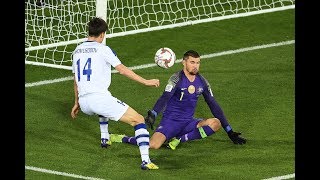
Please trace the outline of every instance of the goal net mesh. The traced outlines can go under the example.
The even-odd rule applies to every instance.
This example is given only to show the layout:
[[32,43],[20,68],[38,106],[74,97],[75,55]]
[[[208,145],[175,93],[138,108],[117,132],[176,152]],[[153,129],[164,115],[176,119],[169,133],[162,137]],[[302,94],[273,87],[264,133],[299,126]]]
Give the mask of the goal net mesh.
[[[108,36],[126,35],[141,30],[151,30],[157,27],[164,27],[184,23],[225,16],[281,7],[287,6],[295,4],[295,0],[106,0],[107,22],[109,27]],[[71,66],[71,56],[72,52],[76,46],[86,38],[87,34],[87,24],[90,19],[96,15],[96,0],[42,0],[40,4],[35,0],[25,0],[25,62],[38,62],[48,64]]]

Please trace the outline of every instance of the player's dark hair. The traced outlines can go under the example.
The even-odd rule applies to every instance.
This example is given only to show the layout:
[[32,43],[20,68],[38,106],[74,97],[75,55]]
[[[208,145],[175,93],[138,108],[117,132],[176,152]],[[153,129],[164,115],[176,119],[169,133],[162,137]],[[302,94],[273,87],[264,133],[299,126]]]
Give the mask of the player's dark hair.
[[108,30],[108,26],[106,22],[102,19],[98,17],[95,17],[89,21],[88,26],[88,30],[89,36],[97,37],[102,33],[106,32]]
[[190,56],[194,58],[198,58],[201,56],[198,54],[199,53],[193,50],[188,50],[190,51],[185,52],[183,56],[183,60],[187,60],[189,57]]

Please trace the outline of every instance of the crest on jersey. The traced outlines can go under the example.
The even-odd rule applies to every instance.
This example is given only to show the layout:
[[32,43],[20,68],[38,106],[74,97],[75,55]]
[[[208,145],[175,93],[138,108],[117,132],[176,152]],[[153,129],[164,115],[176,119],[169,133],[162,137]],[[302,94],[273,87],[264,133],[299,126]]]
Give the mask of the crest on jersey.
[[195,92],[195,86],[191,85],[188,87],[188,91],[191,95],[192,94]]

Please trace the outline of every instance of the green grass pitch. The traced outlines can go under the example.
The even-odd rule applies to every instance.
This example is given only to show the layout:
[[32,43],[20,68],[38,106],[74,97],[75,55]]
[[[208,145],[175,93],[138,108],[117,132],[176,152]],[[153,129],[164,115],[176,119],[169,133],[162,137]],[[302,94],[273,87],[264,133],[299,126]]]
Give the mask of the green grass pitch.
[[[74,101],[73,84],[72,80],[62,82],[25,88],[25,165],[49,170],[90,177],[105,179],[217,179],[261,179],[295,173],[295,167],[295,43],[286,45],[203,59],[201,63],[200,72],[206,77],[212,86],[215,97],[223,109],[226,116],[235,131],[241,131],[248,142],[244,146],[235,145],[229,140],[227,134],[222,129],[213,135],[203,139],[180,144],[175,151],[165,148],[157,150],[150,150],[150,155],[159,166],[160,170],[148,171],[143,171],[139,168],[141,162],[138,147],[127,144],[114,143],[109,149],[100,148],[100,131],[97,117],[80,113],[76,120],[72,120],[70,113]],[[179,60],[185,51],[193,49],[204,55],[236,49],[286,41],[295,40],[295,10],[286,10],[284,11],[213,22],[139,34],[107,39],[107,44],[116,51],[121,61],[128,66],[132,66],[152,63],[155,51],[164,45],[174,50]],[[153,105],[162,92],[170,75],[182,68],[182,64],[176,64],[171,68],[166,70],[157,67],[135,70],[137,74],[147,78],[159,78],[161,84],[159,88],[146,87],[130,80],[118,74],[113,74],[110,90],[113,95],[122,100],[144,115]],[[72,76],[71,71],[26,65],[26,83],[34,82]],[[29,180],[40,179],[76,179],[70,177],[29,170],[25,170],[25,178]],[[127,124],[110,121],[109,126],[109,132],[114,133],[133,135],[135,130]],[[199,99],[195,117],[211,117],[212,115],[202,98]],[[159,117],[155,124],[159,123]]]

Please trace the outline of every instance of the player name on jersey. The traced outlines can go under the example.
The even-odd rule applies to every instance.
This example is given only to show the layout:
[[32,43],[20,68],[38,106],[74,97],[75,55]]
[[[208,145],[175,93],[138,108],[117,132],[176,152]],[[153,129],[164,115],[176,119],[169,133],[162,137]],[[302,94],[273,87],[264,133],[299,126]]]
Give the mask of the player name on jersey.
[[96,53],[97,51],[97,49],[95,48],[84,48],[82,49],[77,49],[74,53],[74,54],[81,53]]

